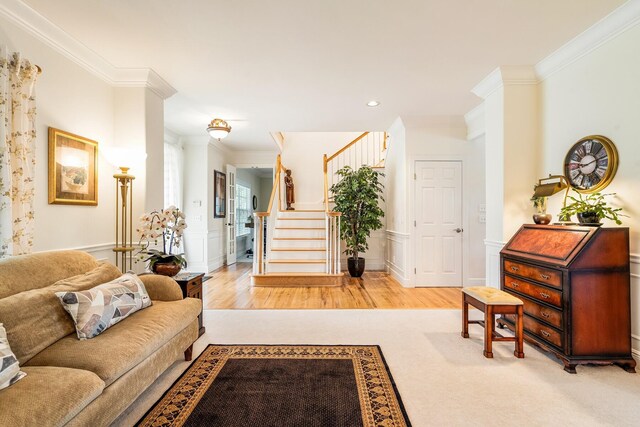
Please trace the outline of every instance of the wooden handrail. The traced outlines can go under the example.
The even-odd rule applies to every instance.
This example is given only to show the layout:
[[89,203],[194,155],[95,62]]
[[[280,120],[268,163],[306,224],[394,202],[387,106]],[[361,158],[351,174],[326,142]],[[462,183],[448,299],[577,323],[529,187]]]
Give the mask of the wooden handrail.
[[254,214],[258,216],[269,216],[271,213],[275,197],[276,191],[279,191],[280,178],[280,174],[282,169],[281,159],[281,155],[279,154],[276,160],[276,168],[274,184],[272,190],[267,211],[265,212],[255,212]]
[[363,133],[355,139],[349,143],[332,155],[327,158],[327,162],[330,161],[339,155],[353,145],[369,134],[370,132],[369,133],[368,131]]

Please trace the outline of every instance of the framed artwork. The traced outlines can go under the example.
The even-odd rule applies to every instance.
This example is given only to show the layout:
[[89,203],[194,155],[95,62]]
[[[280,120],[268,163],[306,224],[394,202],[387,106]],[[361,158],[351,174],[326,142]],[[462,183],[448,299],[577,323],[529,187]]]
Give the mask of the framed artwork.
[[225,218],[226,214],[226,176],[224,173],[214,170],[214,218]]
[[49,204],[61,204],[94,206],[98,205],[98,142],[83,137],[50,127],[48,133],[49,190]]

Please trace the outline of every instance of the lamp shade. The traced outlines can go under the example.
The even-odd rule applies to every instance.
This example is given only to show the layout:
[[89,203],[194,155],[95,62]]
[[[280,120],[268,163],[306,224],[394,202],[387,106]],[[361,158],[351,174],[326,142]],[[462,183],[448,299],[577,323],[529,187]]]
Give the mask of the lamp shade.
[[211,137],[219,140],[226,137],[230,133],[231,129],[227,122],[218,118],[214,118],[211,122],[207,128],[207,131]]

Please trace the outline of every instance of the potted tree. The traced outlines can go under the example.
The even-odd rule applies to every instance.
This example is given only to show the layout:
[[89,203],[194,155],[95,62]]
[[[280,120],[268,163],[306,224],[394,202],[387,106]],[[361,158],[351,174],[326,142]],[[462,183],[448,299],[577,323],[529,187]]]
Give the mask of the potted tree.
[[336,172],[340,178],[339,182],[333,185],[330,190],[333,194],[335,205],[334,210],[342,213],[340,225],[340,238],[345,241],[348,267],[349,272],[352,277],[361,277],[365,268],[365,259],[358,255],[368,249],[367,239],[372,231],[382,228],[381,218],[384,217],[384,212],[379,205],[379,200],[384,200],[382,196],[383,188],[380,178],[383,174],[367,166],[362,166],[357,171],[347,165]]
[[623,217],[628,216],[621,214],[622,208],[613,208],[607,205],[605,198],[616,194],[615,193],[603,194],[597,192],[584,196],[580,193],[577,193],[578,197],[568,196],[572,202],[561,209],[560,216],[568,219],[575,213],[580,224],[587,225],[599,226],[601,220],[605,218],[613,221],[619,225],[623,224],[619,217]]

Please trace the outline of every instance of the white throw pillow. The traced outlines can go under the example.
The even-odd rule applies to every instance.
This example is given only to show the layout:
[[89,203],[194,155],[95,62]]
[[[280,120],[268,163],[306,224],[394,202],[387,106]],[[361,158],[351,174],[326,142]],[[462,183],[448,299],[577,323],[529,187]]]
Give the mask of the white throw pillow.
[[8,387],[24,377],[27,373],[20,371],[19,363],[11,349],[8,342],[6,331],[2,323],[0,323],[0,390]]
[[98,286],[89,290],[76,292],[56,292],[56,295],[60,300],[64,308],[71,316],[75,324],[77,335],[80,340],[93,338],[135,312],[151,305],[151,300],[142,281],[134,273],[127,273],[112,281]]

